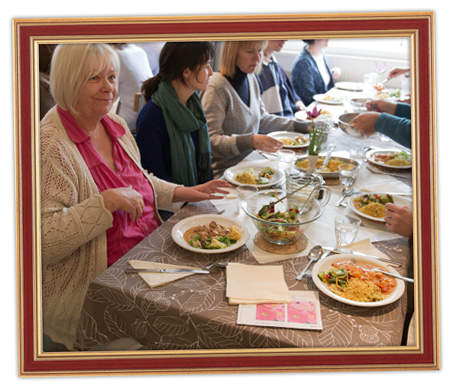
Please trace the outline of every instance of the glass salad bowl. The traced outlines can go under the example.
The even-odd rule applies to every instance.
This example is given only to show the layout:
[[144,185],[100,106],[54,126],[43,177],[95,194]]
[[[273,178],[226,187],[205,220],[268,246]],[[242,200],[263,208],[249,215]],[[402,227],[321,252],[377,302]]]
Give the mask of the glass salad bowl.
[[[262,190],[247,197],[242,203],[242,207],[245,212],[253,221],[258,230],[269,243],[280,245],[286,245],[291,244],[302,238],[311,223],[321,217],[324,211],[323,206],[318,200],[299,192],[295,194],[297,196],[290,196],[277,203],[263,213],[263,207],[286,196],[287,192],[281,189],[274,190]],[[260,213],[261,217],[257,214]]]

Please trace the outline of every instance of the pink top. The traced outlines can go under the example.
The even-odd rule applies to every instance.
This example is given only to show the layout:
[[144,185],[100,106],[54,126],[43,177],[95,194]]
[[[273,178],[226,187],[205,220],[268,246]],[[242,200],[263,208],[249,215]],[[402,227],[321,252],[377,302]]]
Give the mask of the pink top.
[[122,256],[135,246],[159,226],[159,223],[154,216],[154,193],[151,185],[140,169],[131,159],[118,142],[118,138],[125,134],[125,129],[107,116],[103,117],[101,121],[113,142],[113,158],[117,171],[115,172],[104,162],[92,144],[90,136],[82,129],[70,113],[57,106],[58,113],[69,136],[76,145],[89,169],[92,176],[100,192],[114,188],[128,187],[129,185],[143,196],[144,207],[142,216],[132,224],[130,213],[119,210],[113,212],[113,226],[107,230],[107,244],[108,266],[112,265]]

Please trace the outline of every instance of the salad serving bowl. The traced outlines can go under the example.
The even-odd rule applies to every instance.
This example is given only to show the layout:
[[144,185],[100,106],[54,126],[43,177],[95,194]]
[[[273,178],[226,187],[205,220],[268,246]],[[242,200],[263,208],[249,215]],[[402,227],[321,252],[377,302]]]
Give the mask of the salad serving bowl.
[[311,223],[321,217],[324,210],[322,204],[318,200],[304,194],[298,193],[283,200],[274,205],[266,215],[262,215],[265,219],[259,217],[258,212],[266,205],[286,196],[287,191],[280,189],[274,190],[266,190],[260,191],[251,195],[242,201],[242,207],[245,212],[253,221],[257,228],[268,242],[279,245],[286,245],[291,244],[302,238]]

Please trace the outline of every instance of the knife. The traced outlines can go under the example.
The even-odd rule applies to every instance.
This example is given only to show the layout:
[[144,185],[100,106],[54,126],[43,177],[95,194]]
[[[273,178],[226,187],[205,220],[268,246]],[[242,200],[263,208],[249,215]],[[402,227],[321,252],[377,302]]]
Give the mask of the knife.
[[140,272],[161,273],[187,273],[206,274],[211,273],[207,270],[196,269],[174,268],[159,269],[157,268],[127,268],[124,273],[136,273]]
[[378,260],[385,262],[390,263],[398,267],[402,267],[402,263],[393,260],[382,258],[372,255],[365,254],[360,252],[352,251],[347,249],[341,248],[335,248],[323,247],[323,250],[329,250],[333,252],[342,253],[353,255],[362,256]]
[[[384,193],[388,195],[392,195],[405,196],[412,197],[412,193],[405,193],[389,192]],[[369,192],[367,193],[377,192],[379,193],[380,191],[369,190],[365,189],[360,189],[361,192]],[[380,192],[383,193],[385,192]]]

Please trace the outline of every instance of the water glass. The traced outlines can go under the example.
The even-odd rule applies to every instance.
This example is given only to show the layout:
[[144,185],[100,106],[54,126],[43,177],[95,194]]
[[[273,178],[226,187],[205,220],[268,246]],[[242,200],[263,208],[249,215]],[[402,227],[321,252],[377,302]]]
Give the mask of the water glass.
[[242,205],[242,201],[250,195],[255,193],[258,192],[258,188],[256,186],[250,185],[241,185],[236,188],[237,198],[237,208],[239,212],[243,212]]
[[369,73],[364,75],[364,91],[369,92],[373,92],[377,93],[373,86],[377,83],[379,79],[379,75],[376,73]]
[[284,149],[277,151],[278,167],[278,169],[283,170],[291,169],[293,167],[293,163],[295,156],[295,152],[291,150],[287,150]]
[[355,182],[358,175],[359,169],[359,167],[355,165],[351,164],[341,164],[339,167],[339,176],[342,189],[343,189],[348,186],[352,186]]
[[348,245],[353,243],[358,233],[361,222],[360,218],[354,216],[348,215],[340,215],[335,217],[335,227],[336,247]]

